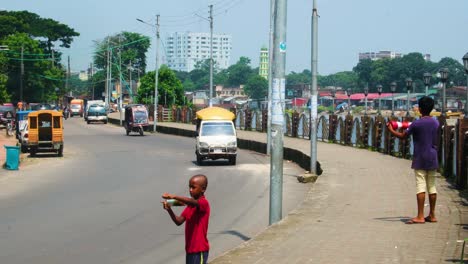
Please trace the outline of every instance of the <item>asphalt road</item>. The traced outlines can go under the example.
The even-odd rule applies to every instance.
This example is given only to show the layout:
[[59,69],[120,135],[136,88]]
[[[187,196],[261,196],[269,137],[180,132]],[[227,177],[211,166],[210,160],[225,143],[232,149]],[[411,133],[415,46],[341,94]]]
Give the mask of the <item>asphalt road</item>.
[[[65,120],[65,146],[63,159],[45,154],[35,158],[30,158],[19,171],[3,171],[0,175],[0,262],[12,264],[23,263],[47,264],[56,263],[184,263],[184,227],[175,225],[160,204],[162,192],[168,192],[188,196],[188,179],[192,174],[202,173],[208,175],[209,183],[206,195],[211,204],[212,211],[209,228],[210,254],[211,258],[249,239],[268,225],[269,199],[269,157],[254,152],[239,150],[237,166],[231,166],[223,161],[209,162],[203,167],[196,165],[194,151],[194,139],[160,134],[140,136],[125,136],[124,129],[111,125],[95,124],[87,125],[80,117]],[[310,186],[297,183],[295,176],[303,171],[293,163],[284,162],[284,173],[283,214],[296,207],[303,199]],[[182,208],[175,208],[176,213],[180,213]]]

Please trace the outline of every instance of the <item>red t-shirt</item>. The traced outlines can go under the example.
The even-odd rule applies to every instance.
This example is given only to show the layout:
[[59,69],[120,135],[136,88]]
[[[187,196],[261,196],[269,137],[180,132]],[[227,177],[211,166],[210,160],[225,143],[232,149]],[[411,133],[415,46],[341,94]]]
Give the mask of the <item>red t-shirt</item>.
[[206,196],[202,196],[197,200],[199,205],[198,207],[192,206],[187,206],[184,210],[181,215],[186,219],[185,230],[186,253],[196,253],[200,252],[209,251],[209,243],[207,237],[208,226],[209,222],[210,210],[210,206],[208,200],[204,197]]

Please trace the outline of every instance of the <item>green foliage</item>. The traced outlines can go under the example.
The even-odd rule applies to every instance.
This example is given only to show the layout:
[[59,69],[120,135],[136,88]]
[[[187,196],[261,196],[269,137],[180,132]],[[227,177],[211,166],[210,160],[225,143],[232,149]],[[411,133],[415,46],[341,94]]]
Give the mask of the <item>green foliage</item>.
[[227,70],[228,74],[227,82],[223,84],[226,86],[231,87],[237,87],[241,85],[242,84],[246,84],[246,83],[252,75],[257,74],[257,72],[254,72],[250,65],[250,59],[246,57],[240,57],[239,61],[235,64],[231,65]]
[[[159,70],[158,77],[158,104],[170,106],[174,104],[179,105],[183,104],[184,100],[184,94],[183,87],[181,81],[177,78],[176,73],[167,67],[168,66],[163,65]],[[141,84],[138,90],[138,101],[145,104],[150,104],[150,98],[154,95],[155,83],[155,71],[146,73],[141,79]]]
[[[65,83],[63,66],[59,63],[61,59],[61,53],[54,49],[56,42],[62,47],[69,48],[72,42],[74,37],[79,36],[73,29],[52,19],[46,18],[42,18],[37,14],[26,11],[0,11],[0,44],[8,46],[8,51],[1,52],[5,59],[0,59],[0,73],[1,77],[0,90],[0,100],[10,100],[14,102],[20,100],[20,79],[23,80],[23,100],[30,102],[43,102],[55,100],[65,93],[64,88]],[[21,71],[22,59],[24,67],[24,74],[21,78]],[[20,57],[23,51],[23,59]]]
[[268,82],[266,79],[259,75],[255,74],[250,77],[244,87],[244,91],[250,98],[255,99],[264,99],[268,92]]
[[121,73],[124,77],[124,79],[129,79],[130,71],[133,76],[137,76],[139,71],[144,73],[146,70],[146,54],[150,46],[150,40],[149,38],[138,33],[122,31],[121,33],[106,37],[101,41],[95,41],[95,51],[93,59],[94,65],[97,69],[102,69],[107,71],[107,65],[108,51],[111,50],[112,70],[112,75],[118,78]]
[[[9,35],[19,32],[27,33],[30,36],[37,38],[41,42],[41,46],[46,47],[48,52],[51,52],[56,41],[60,41],[60,47],[69,48],[74,38],[80,35],[71,28],[64,24],[59,23],[59,22],[49,18],[42,18],[37,14],[26,11],[0,11],[0,20],[2,27],[0,30],[0,39],[4,38]],[[2,25],[8,25],[5,27]]]

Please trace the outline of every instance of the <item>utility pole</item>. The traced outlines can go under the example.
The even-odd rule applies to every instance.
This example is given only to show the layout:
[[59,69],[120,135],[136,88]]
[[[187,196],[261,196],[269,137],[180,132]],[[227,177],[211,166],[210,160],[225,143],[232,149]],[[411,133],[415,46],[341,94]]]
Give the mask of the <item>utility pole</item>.
[[[67,72],[65,88],[67,92],[69,90],[69,86],[70,70],[70,56],[68,56],[67,59],[68,60],[67,67]],[[69,95],[69,96],[73,96],[71,89],[70,88]]]
[[273,47],[272,51],[273,55],[272,84],[272,108],[271,131],[271,147],[270,178],[270,204],[269,223],[270,225],[281,220],[282,216],[282,202],[283,180],[283,145],[284,133],[283,129],[284,125],[285,91],[285,72],[286,50],[286,32],[287,10],[287,0],[274,0],[274,5],[273,26],[274,30],[273,37]]
[[210,16],[209,15],[210,27],[210,90],[209,107],[212,107],[213,103],[212,104],[213,96],[213,5],[209,5],[210,11],[209,10]]
[[113,48],[110,48],[109,51],[109,77],[108,92],[109,104],[110,104],[112,93],[112,64]]
[[20,83],[20,101],[23,102],[23,88],[24,70],[24,60],[23,62],[24,56],[24,47],[22,44],[21,51],[21,66]]
[[132,95],[132,102],[134,98],[133,93],[132,77],[132,72],[133,68],[132,67],[131,60],[130,60],[128,68],[129,70],[129,79],[130,87],[130,91]]
[[91,63],[90,66],[91,77],[92,87],[92,100],[94,100],[94,91],[95,93],[94,89],[94,85],[93,74],[94,76],[93,67],[93,63]]
[[318,95],[317,80],[318,70],[317,72],[318,52],[318,14],[317,9],[316,0],[313,0],[312,21],[312,26],[311,24],[312,32],[312,64],[311,68],[312,76],[312,80],[310,100],[311,113],[310,114],[311,117],[310,122],[310,139],[311,143],[310,158],[310,173],[316,175],[317,175],[317,166],[316,168],[317,160],[317,119],[318,115],[317,108],[317,99]]
[[269,44],[269,52],[268,85],[269,83],[268,90],[268,104],[267,109],[268,107],[267,120],[267,155],[271,155],[271,126],[272,104],[272,73],[273,41],[273,28],[274,10],[274,5],[275,1],[274,0],[270,0],[270,21]]
[[160,26],[159,21],[160,15],[156,15],[156,55],[155,76],[155,90],[154,95],[155,93],[154,106],[154,110],[153,131],[157,133],[157,123],[158,117],[157,113],[158,109],[158,85],[159,65],[159,48],[160,34],[159,29],[160,31]]
[[122,80],[121,55],[121,35],[119,35],[119,48],[118,52],[119,58],[119,86],[120,90],[119,97],[119,120],[120,126],[122,126],[122,105],[123,91]]

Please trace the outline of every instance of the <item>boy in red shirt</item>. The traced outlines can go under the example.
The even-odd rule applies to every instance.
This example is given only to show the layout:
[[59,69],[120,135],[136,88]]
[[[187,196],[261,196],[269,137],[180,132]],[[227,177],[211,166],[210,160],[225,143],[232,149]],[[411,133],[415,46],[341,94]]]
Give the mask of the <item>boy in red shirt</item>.
[[180,216],[176,216],[172,210],[170,205],[167,201],[163,201],[163,207],[169,214],[174,223],[178,226],[186,222],[185,229],[185,238],[186,260],[186,264],[206,264],[207,262],[209,250],[209,244],[207,236],[210,212],[210,206],[208,201],[204,195],[209,181],[205,175],[198,174],[191,177],[189,184],[190,197],[179,196],[167,193],[162,194],[162,198],[167,199],[175,199],[176,201],[186,205],[186,207]]

